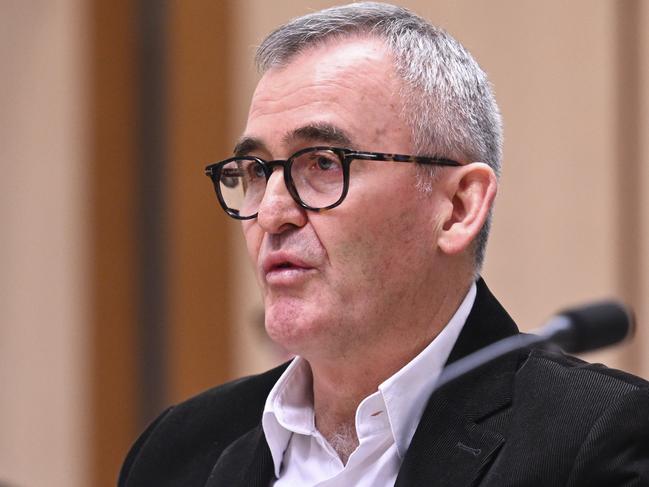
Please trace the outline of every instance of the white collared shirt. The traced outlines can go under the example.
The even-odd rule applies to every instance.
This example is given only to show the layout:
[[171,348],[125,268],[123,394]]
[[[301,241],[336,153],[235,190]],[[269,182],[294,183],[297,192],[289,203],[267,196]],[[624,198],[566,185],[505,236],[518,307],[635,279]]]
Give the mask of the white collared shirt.
[[275,478],[274,487],[327,487],[340,486],[373,487],[394,485],[402,461],[413,437],[436,381],[462,329],[475,300],[476,286],[474,282],[455,314],[437,337],[418,355],[395,374],[379,385],[378,390],[364,399],[357,408],[355,422],[359,445],[344,465],[335,451],[316,428],[312,400],[310,365],[300,357],[294,359],[270,392],[265,405],[262,420],[263,430],[273,458]]

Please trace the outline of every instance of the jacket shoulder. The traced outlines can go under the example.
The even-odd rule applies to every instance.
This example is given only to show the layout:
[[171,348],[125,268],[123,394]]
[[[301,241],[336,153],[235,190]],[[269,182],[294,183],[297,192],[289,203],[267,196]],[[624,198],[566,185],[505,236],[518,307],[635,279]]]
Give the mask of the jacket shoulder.
[[538,413],[540,418],[544,415],[556,425],[563,425],[557,430],[566,433],[570,430],[574,440],[587,433],[592,425],[613,403],[630,395],[641,395],[649,394],[649,382],[637,376],[599,364],[590,363],[562,353],[542,350],[533,350],[516,374],[515,398],[519,400],[513,405],[525,405],[521,411]]
[[227,446],[242,435],[259,425],[266,399],[270,390],[288,365],[283,365],[262,374],[242,378],[210,389],[166,410],[147,428],[133,445],[124,462],[119,479],[119,486],[139,485],[192,485],[204,482],[216,460]]
[[634,375],[599,364],[591,364],[570,356],[554,353],[536,351],[531,354],[527,364],[538,378],[544,389],[540,403],[546,405],[550,421],[546,426],[552,431],[538,432],[536,438],[545,438],[570,461],[565,464],[565,476],[561,483],[568,486],[597,485],[605,486],[649,485],[649,382]]
[[485,479],[485,485],[525,485],[606,486],[649,485],[649,387],[649,383],[642,378],[598,364],[592,364],[562,353],[535,349],[523,354],[523,360],[515,375],[511,399],[511,406],[484,420],[483,426],[501,434],[506,440],[497,458]]
[[236,432],[242,429],[246,430],[255,426],[260,419],[267,396],[274,385],[288,365],[287,363],[261,374],[250,376],[231,381],[207,390],[173,407],[173,413],[172,417],[183,422],[185,427],[192,422],[204,423],[200,419],[202,415],[221,424],[223,428],[230,429]]
[[519,372],[525,375],[534,375],[538,381],[559,388],[578,389],[580,393],[589,392],[586,396],[592,400],[594,396],[609,400],[614,397],[618,397],[635,390],[644,389],[649,390],[649,382],[641,378],[626,372],[595,363],[590,363],[575,357],[558,352],[543,350],[532,350]]

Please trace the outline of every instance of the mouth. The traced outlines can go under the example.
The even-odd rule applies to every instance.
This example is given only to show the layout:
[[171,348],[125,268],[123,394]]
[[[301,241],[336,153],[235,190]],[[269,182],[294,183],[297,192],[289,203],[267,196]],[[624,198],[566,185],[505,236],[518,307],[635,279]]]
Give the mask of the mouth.
[[307,263],[296,257],[282,254],[268,255],[263,261],[262,268],[265,280],[268,284],[281,285],[295,284],[306,276],[311,271],[315,271],[314,267]]
[[287,261],[283,261],[272,265],[265,269],[266,274],[277,272],[291,271],[292,270],[299,271],[303,271],[311,269],[310,267],[302,265]]

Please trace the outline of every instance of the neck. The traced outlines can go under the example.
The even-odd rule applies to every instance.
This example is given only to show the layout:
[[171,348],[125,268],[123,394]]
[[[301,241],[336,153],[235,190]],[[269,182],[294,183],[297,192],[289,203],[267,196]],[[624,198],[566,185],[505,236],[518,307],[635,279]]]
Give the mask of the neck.
[[340,373],[339,367],[331,367],[323,366],[317,368],[313,378],[313,394],[315,421],[316,427],[338,454],[342,462],[346,464],[348,458],[358,445],[358,439],[355,427],[355,413],[358,406],[364,398],[374,392],[380,383],[377,378],[369,379],[358,374],[356,369],[351,369],[344,374]]
[[456,311],[468,291],[468,287],[451,290],[440,301],[440,305],[430,307],[439,311],[433,316],[428,316],[425,325],[419,325],[413,317],[404,327],[395,326],[396,334],[387,336],[384,340],[365,344],[360,350],[348,351],[334,357],[305,357],[310,364],[313,378],[313,397],[316,427],[338,453],[344,463],[358,444],[355,426],[355,414],[360,403],[364,398],[377,391],[380,384],[393,375],[420,353],[441,331]]
[[367,355],[362,355],[353,361],[347,360],[326,364],[321,362],[312,365],[313,383],[313,399],[315,422],[316,427],[336,452],[341,460],[345,465],[349,456],[357,447],[359,443],[356,431],[355,419],[358,406],[365,398],[378,390],[379,385],[395,373],[419,353],[412,352],[411,357],[404,359],[393,357],[375,358],[369,364]]

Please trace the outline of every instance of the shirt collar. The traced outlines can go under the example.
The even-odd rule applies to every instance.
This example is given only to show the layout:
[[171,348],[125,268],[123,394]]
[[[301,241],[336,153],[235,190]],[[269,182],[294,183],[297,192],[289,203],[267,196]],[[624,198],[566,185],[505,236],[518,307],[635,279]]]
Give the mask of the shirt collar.
[[475,300],[477,284],[473,283],[462,303],[448,323],[431,343],[406,365],[392,376],[379,385],[379,391],[383,397],[386,406],[390,424],[400,458],[404,457],[418,425],[428,400],[433,392],[436,382],[466,321]]
[[310,367],[307,361],[300,357],[296,357],[280,377],[269,393],[265,405],[262,417],[262,427],[274,462],[275,476],[279,477],[283,455],[286,449],[292,433],[309,434],[315,432],[315,424],[312,395],[312,379]]
[[[381,384],[377,393],[372,394],[361,403],[357,411],[357,423],[361,408],[369,406],[369,400],[373,406],[380,404],[376,402],[376,396],[380,395],[387,410],[388,418],[399,456],[403,458],[413,437],[429,397],[432,393],[436,382],[462,329],[475,300],[477,284],[473,283],[463,301],[449,322],[435,339],[418,355],[401,369]],[[279,477],[283,456],[293,432],[307,435],[315,433],[315,424],[312,393],[312,377],[310,367],[307,361],[300,357],[296,357],[282,375],[271,390],[266,401],[262,417],[262,426],[274,463],[275,476]]]

